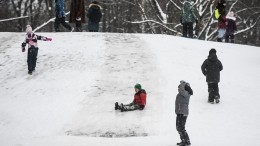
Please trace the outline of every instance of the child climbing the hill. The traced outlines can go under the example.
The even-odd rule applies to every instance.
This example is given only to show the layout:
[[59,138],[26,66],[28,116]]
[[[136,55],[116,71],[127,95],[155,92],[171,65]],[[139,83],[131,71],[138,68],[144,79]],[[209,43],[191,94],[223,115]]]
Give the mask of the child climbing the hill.
[[209,52],[209,54],[207,58],[203,63],[201,67],[202,72],[206,77],[206,81],[208,85],[208,94],[209,92],[208,101],[209,103],[214,104],[214,99],[216,102],[217,103],[221,102],[219,101],[220,97],[218,84],[220,81],[220,71],[224,70],[223,69],[223,66],[221,62],[218,58],[216,53],[217,53],[216,49],[212,48]]
[[28,44],[28,51],[27,60],[28,70],[28,74],[30,74],[31,75],[34,70],[35,70],[37,58],[38,52],[38,47],[37,40],[50,41],[52,41],[52,38],[48,38],[43,36],[37,35],[33,33],[32,28],[30,25],[27,25],[26,32],[25,40],[24,41],[21,46],[22,46],[22,52],[26,52],[25,51],[26,44]]
[[139,110],[143,110],[145,108],[146,102],[146,92],[142,87],[140,84],[136,84],[134,87],[136,93],[135,93],[133,102],[129,103],[131,104],[123,105],[121,102],[120,106],[117,101],[115,104],[115,110],[121,110],[121,112],[128,111]]

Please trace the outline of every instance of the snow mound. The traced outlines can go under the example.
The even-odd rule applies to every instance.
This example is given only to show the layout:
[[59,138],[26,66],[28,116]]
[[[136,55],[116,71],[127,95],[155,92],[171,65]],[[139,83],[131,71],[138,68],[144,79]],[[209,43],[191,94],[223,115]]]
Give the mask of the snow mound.
[[[181,79],[189,82],[194,92],[190,102],[190,114],[187,121],[187,130],[190,136],[192,145],[207,146],[219,146],[232,145],[241,146],[260,143],[259,135],[260,111],[258,107],[260,100],[257,96],[260,92],[258,89],[260,81],[260,48],[233,44],[217,43],[164,35],[94,33],[40,33],[38,34],[54,38],[52,42],[39,42],[39,50],[36,70],[31,77],[27,74],[26,53],[21,53],[20,46],[24,38],[24,33],[0,33],[0,73],[0,144],[6,146],[18,145],[23,146],[46,146],[83,145],[102,146],[129,145],[168,146],[180,141],[175,126],[174,102],[177,92],[177,87]],[[201,64],[207,58],[208,52],[211,48],[216,48],[218,57],[222,62],[224,69],[221,73],[220,92],[221,96],[220,103],[212,105],[207,103],[207,85],[200,69]],[[132,102],[134,93],[133,85],[140,82],[147,93],[147,105],[143,111],[124,112],[114,111],[114,102],[127,103]]]

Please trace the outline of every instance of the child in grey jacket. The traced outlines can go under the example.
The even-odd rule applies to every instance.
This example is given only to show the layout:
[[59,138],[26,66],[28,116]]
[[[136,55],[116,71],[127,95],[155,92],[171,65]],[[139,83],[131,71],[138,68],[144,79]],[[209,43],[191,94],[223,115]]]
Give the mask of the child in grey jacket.
[[175,106],[175,112],[177,116],[176,119],[176,128],[180,136],[181,142],[179,143],[177,143],[177,145],[184,146],[190,145],[191,144],[190,141],[188,134],[186,131],[185,126],[188,114],[189,114],[189,104],[190,96],[193,95],[193,92],[189,84],[189,83],[186,82],[182,80],[181,82],[180,80],[180,84],[178,87],[178,93],[176,97]]

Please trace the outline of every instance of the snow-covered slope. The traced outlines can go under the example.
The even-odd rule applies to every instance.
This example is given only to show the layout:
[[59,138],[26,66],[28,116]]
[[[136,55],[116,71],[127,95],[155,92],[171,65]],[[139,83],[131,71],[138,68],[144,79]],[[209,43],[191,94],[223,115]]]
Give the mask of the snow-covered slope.
[[[20,45],[24,38],[24,33],[0,33],[0,146],[63,146],[67,145],[80,146],[115,146],[120,145],[131,146],[135,145],[156,146],[171,146],[180,141],[175,126],[174,102],[177,92],[177,87],[181,79],[189,82],[194,92],[190,102],[190,114],[188,118],[186,127],[193,146],[242,146],[250,144],[256,145],[260,143],[260,107],[260,89],[260,48],[240,45],[201,41],[163,35],[125,34],[95,33],[39,33],[42,35],[54,38],[52,42],[39,42],[39,51],[36,72],[31,76],[27,74],[26,53],[21,52]],[[200,69],[201,65],[206,58],[211,48],[216,48],[218,56],[225,68],[221,73],[220,91],[221,97],[221,103],[212,105],[207,103],[207,85]],[[122,112],[114,111],[114,102],[128,103],[133,100],[134,91],[133,87],[135,83],[140,83],[147,92],[147,105],[144,111]]]

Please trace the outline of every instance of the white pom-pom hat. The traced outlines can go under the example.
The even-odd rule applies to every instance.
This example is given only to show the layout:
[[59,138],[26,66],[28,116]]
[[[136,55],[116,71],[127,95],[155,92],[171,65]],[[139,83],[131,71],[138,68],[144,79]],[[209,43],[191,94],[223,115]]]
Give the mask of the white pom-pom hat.
[[29,25],[27,25],[26,28],[26,33],[28,34],[32,33],[32,27]]

